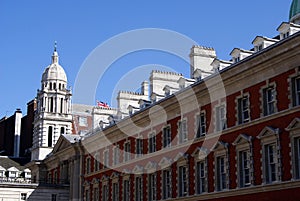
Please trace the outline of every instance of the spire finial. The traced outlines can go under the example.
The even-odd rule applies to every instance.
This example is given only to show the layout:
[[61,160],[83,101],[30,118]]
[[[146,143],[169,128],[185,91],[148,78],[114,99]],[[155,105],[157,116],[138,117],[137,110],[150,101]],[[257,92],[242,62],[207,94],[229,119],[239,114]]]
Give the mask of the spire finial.
[[58,59],[57,46],[57,41],[55,41],[54,46],[54,51],[52,57],[52,64],[57,63],[58,63]]
[[57,49],[57,41],[55,41],[54,46],[54,50],[56,53]]

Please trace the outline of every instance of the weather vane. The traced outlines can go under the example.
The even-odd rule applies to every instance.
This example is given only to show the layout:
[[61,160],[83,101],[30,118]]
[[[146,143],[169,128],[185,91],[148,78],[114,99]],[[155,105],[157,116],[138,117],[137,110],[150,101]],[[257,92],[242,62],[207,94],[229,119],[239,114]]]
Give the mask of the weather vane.
[[57,50],[57,41],[55,41],[54,48],[55,53]]

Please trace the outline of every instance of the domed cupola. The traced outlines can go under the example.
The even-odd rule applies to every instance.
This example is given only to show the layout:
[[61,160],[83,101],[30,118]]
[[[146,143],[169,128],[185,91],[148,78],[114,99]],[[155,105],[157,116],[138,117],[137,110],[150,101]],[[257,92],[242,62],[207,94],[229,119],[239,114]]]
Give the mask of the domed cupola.
[[291,3],[290,13],[290,17],[289,15],[290,21],[291,22],[296,24],[300,24],[300,0],[293,0],[292,5]]
[[67,82],[67,77],[65,72],[63,68],[59,64],[59,58],[58,54],[56,50],[56,42],[55,45],[54,51],[52,57],[52,62],[45,70],[42,76],[42,82],[53,81],[60,81]]

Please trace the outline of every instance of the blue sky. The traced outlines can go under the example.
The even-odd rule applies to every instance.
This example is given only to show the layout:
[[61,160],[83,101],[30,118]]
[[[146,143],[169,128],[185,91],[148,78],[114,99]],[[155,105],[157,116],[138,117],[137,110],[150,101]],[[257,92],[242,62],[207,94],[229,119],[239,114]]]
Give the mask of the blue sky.
[[[73,86],[80,68],[88,55],[99,45],[110,38],[118,34],[135,29],[152,28],[168,29],[185,35],[196,41],[200,45],[212,47],[216,50],[219,59],[230,60],[229,54],[233,48],[238,47],[246,49],[252,49],[252,40],[258,35],[273,37],[278,34],[276,30],[282,21],[288,21],[288,17],[291,0],[280,1],[268,0],[263,0],[242,1],[238,0],[220,1],[206,1],[196,0],[182,1],[178,0],[124,1],[104,1],[94,0],[86,1],[76,0],[70,1],[54,0],[50,1],[30,0],[26,1],[6,0],[0,0],[0,89],[1,93],[0,100],[0,118],[6,115],[11,115],[17,108],[21,108],[25,114],[26,103],[34,98],[40,85],[41,76],[46,66],[50,64],[54,41],[58,41],[58,50],[60,57],[60,62],[67,74],[70,86]],[[114,101],[113,92],[117,82],[128,72],[140,66],[151,64],[161,65],[183,73],[185,77],[189,75],[189,64],[169,54],[155,51],[144,51],[127,55],[115,62],[100,81],[96,95],[97,99],[110,103]],[[144,78],[136,75],[134,77],[137,83],[142,82]],[[133,86],[132,90],[136,89],[140,86]],[[129,90],[126,85],[123,90]]]

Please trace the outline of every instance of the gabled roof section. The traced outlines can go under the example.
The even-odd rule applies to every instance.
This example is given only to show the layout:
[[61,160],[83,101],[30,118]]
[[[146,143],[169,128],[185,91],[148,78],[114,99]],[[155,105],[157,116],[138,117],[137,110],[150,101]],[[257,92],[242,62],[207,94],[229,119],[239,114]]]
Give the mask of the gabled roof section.
[[274,42],[274,43],[279,41],[279,40],[271,38],[270,38],[263,36],[256,36],[254,40],[253,39],[252,44],[261,43],[259,42],[265,41]]
[[80,141],[81,137],[79,135],[69,134],[62,134],[59,138],[53,149],[52,154],[56,153],[69,147],[70,145]]
[[300,128],[300,118],[296,118],[292,120],[292,121],[285,130],[288,131],[290,131],[294,129]]
[[7,169],[7,171],[14,172],[20,172],[18,171],[20,170],[15,167],[11,167]]
[[267,126],[267,127],[264,128],[257,137],[259,139],[273,135],[278,135],[280,132],[281,131],[277,128],[275,128]]

